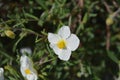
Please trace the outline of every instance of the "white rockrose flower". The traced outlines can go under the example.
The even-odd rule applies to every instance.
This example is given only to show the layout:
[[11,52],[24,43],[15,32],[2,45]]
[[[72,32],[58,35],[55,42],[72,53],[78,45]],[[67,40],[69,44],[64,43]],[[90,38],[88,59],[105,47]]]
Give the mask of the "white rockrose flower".
[[37,71],[34,69],[32,60],[27,56],[26,55],[22,55],[20,59],[21,67],[20,65],[20,70],[23,76],[28,80],[37,80],[38,76],[37,78]]
[[57,56],[58,54],[58,58],[65,61],[68,61],[71,55],[71,51],[75,51],[78,47],[80,43],[80,41],[78,37],[74,34],[71,34],[70,29],[68,26],[64,26],[60,28],[58,32],[58,34],[48,33],[48,41],[50,42],[50,46],[54,51]]

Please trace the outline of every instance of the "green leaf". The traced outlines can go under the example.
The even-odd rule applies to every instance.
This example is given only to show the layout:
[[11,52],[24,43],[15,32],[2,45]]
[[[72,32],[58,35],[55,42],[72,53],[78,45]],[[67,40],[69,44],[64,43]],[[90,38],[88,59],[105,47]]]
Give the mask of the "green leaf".
[[43,26],[43,22],[44,24],[43,20],[39,20],[38,23],[39,26]]
[[87,22],[88,18],[88,13],[86,13],[83,18],[82,22],[85,24]]
[[28,17],[36,20],[40,20],[35,16],[34,15],[27,13],[23,14],[26,16],[24,17]]
[[116,63],[120,62],[119,61],[117,57],[116,57],[114,52],[110,51],[107,52],[109,58],[115,62]]
[[84,24],[82,22],[77,29],[76,32],[77,35],[79,33],[81,29],[82,31],[84,28]]
[[14,45],[13,48],[13,52],[15,52],[18,44],[27,34],[26,32],[21,32],[20,37]]
[[47,8],[45,4],[45,1],[43,0],[36,0],[37,3],[45,10],[47,10]]
[[15,79],[17,79],[21,77],[19,76],[17,70],[16,72],[15,68],[11,67],[13,66],[8,65],[4,67],[6,68],[4,69],[8,70],[10,74],[14,76]]

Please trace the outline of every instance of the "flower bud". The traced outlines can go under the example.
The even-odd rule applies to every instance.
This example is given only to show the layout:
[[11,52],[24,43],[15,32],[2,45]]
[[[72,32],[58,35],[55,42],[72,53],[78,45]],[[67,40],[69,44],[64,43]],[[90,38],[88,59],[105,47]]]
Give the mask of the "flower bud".
[[110,26],[110,24],[111,26],[114,22],[113,18],[109,17],[106,19],[106,25]]
[[6,36],[12,39],[16,38],[15,37],[15,33],[13,31],[9,30],[5,30],[4,32]]

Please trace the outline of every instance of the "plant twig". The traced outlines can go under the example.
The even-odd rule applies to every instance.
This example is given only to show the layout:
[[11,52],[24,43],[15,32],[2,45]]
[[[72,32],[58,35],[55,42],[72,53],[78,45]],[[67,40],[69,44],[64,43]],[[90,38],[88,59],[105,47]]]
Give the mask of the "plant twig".
[[115,0],[112,1],[113,4],[116,8],[119,7],[119,6]]
[[57,58],[56,57],[51,59],[50,59],[46,61],[43,61],[42,58],[39,62],[39,65],[42,65],[49,62],[56,60]]
[[120,8],[118,8],[118,10],[113,13],[112,16],[113,18],[117,16],[118,14],[119,12],[120,14]]
[[106,50],[109,50],[110,48],[110,34],[111,36],[110,31],[110,26],[107,25],[106,28],[107,35],[106,36]]
[[[106,40],[106,50],[109,50],[110,46],[110,37],[111,33],[110,32],[110,25],[107,25],[106,23],[106,33],[107,31]],[[120,8],[119,7],[117,11],[115,11],[111,16],[113,20],[118,14],[120,12]]]
[[[106,25],[106,50],[109,50],[110,46],[110,26],[108,25]],[[103,0],[102,1],[103,3],[106,8],[107,11],[110,15],[112,12],[110,9],[109,5]]]
[[84,0],[78,0],[78,4],[80,8],[83,8],[84,4]]
[[107,3],[103,0],[102,1],[103,3],[106,8],[106,9],[108,13],[112,13],[112,11]]

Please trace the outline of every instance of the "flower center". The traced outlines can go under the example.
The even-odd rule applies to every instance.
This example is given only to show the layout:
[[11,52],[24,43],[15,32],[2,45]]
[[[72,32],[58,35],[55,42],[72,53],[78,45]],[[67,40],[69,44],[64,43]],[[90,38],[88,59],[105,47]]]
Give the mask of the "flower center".
[[26,74],[30,74],[31,73],[30,69],[26,69],[25,72]]
[[63,40],[59,40],[57,43],[57,47],[61,49],[65,48],[66,46],[66,41],[62,39]]

